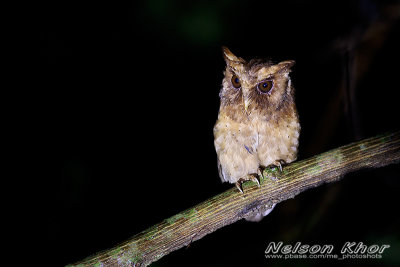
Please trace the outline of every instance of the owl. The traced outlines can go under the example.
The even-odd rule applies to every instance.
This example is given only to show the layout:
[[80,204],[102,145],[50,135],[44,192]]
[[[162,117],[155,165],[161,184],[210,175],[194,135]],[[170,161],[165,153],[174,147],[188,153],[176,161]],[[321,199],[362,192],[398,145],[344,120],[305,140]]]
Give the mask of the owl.
[[[260,59],[252,59],[247,61],[234,55],[228,48],[223,47],[223,54],[226,64],[220,97],[220,107],[217,121],[213,129],[215,150],[217,154],[219,174],[222,182],[234,183],[242,194],[242,183],[248,180],[255,181],[259,186],[259,178],[265,168],[271,166],[277,166],[282,172],[282,164],[286,164],[296,160],[298,148],[298,142],[300,130],[300,125],[294,97],[294,89],[289,74],[294,61],[290,60],[274,64],[269,61]],[[274,206],[260,211],[246,218],[251,221],[259,221],[272,210]]]

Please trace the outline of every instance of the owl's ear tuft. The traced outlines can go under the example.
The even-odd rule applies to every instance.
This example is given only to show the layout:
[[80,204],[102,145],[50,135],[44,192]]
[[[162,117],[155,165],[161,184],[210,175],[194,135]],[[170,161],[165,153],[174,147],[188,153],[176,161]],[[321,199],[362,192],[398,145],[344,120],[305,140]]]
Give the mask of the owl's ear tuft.
[[283,61],[279,63],[278,62],[278,66],[280,70],[290,71],[291,67],[295,64],[295,61],[293,60],[285,60],[287,61]]
[[223,46],[222,48],[223,52],[223,55],[225,60],[228,66],[234,64],[235,65],[239,63],[244,63],[245,61],[245,60],[239,57],[236,57],[227,47]]

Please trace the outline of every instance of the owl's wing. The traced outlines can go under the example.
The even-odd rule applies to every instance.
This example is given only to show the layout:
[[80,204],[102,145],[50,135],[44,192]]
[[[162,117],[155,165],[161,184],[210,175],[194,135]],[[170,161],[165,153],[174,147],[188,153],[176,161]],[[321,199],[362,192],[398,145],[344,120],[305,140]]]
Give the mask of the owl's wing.
[[220,159],[217,159],[217,163],[219,175],[222,182],[226,182],[228,181],[225,177],[225,175],[221,164],[219,160]]

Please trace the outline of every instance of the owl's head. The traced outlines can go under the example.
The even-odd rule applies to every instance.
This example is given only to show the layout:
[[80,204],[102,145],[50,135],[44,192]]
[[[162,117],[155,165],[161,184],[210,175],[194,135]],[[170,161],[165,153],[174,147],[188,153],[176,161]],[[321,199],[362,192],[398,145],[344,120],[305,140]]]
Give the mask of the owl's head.
[[221,101],[221,105],[235,107],[243,110],[244,113],[249,114],[257,110],[264,112],[274,112],[294,102],[293,96],[294,90],[291,85],[289,74],[291,68],[295,62],[291,60],[281,62],[277,64],[273,64],[269,61],[260,59],[254,59],[247,61],[242,58],[236,56],[227,48],[223,46],[223,53],[226,63],[226,69],[224,73],[224,77],[220,94]]

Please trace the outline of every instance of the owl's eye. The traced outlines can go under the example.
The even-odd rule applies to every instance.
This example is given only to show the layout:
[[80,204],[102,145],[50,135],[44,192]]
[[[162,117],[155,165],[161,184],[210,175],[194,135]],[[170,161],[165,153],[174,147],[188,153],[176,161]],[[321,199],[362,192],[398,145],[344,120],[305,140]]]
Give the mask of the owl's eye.
[[269,94],[273,86],[273,81],[271,80],[265,80],[263,81],[259,83],[258,82],[257,89],[258,89],[260,93],[266,94],[267,93]]
[[240,79],[235,75],[233,75],[231,79],[231,81],[232,85],[236,88],[240,88],[241,86]]

